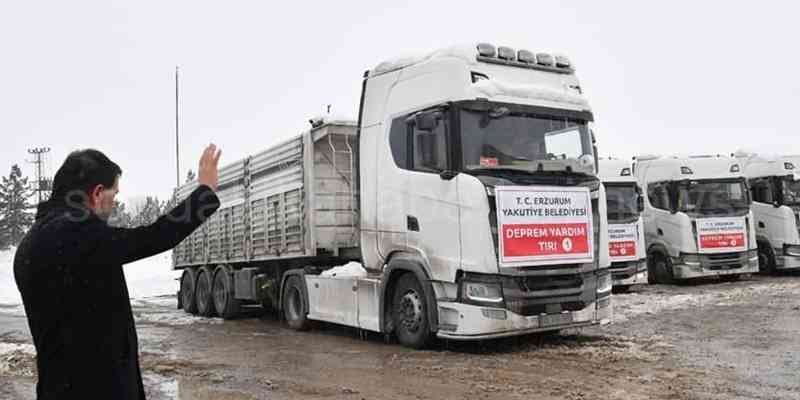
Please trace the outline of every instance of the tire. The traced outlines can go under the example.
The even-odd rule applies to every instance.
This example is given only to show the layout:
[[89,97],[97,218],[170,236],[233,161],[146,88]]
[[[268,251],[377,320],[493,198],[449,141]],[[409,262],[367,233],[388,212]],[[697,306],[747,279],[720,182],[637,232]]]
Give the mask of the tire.
[[392,310],[391,314],[396,337],[402,345],[416,349],[423,349],[430,341],[432,336],[429,328],[427,299],[421,285],[413,273],[405,273],[395,282],[392,299]]
[[741,280],[742,276],[742,274],[735,274],[733,275],[723,275],[719,276],[720,280],[723,282],[736,282]]
[[213,280],[213,274],[210,268],[205,266],[199,270],[195,287],[197,312],[201,316],[206,317],[210,317],[214,316],[213,294],[212,290]]
[[307,317],[308,313],[308,302],[304,286],[300,276],[296,275],[292,275],[287,278],[284,285],[282,303],[283,313],[288,325],[294,330],[303,331],[310,329],[311,324]]
[[776,271],[776,262],[775,257],[770,245],[767,243],[762,242],[758,242],[759,272],[763,274],[774,274]]
[[221,264],[216,270],[214,274],[214,279],[212,288],[214,308],[218,316],[227,319],[235,318],[241,311],[241,302],[235,298],[235,292],[231,269]]
[[674,278],[671,260],[669,258],[659,254],[654,257],[654,267],[656,278],[657,283],[668,284],[674,284],[675,280]]
[[615,293],[622,294],[629,293],[630,291],[631,286],[629,285],[622,285],[618,286],[613,286],[612,288],[612,292]]
[[195,292],[197,275],[196,270],[192,268],[189,268],[184,270],[181,280],[180,293],[180,302],[185,312],[192,314],[197,314],[196,294]]

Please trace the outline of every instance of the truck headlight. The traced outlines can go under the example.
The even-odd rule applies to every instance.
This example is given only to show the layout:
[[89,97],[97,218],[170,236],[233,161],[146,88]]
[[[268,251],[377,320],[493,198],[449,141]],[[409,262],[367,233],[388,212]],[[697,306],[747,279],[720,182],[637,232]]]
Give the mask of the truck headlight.
[[681,262],[686,265],[692,267],[699,267],[701,264],[700,256],[696,254],[682,254],[681,257]]
[[476,304],[494,306],[502,306],[504,300],[502,292],[502,286],[498,283],[478,282],[462,281],[462,293],[463,299]]
[[789,256],[800,257],[800,245],[794,245],[784,244],[783,251],[784,251],[784,255]]
[[598,276],[597,285],[597,293],[603,293],[611,291],[613,285],[612,276],[610,273],[606,273],[606,274]]

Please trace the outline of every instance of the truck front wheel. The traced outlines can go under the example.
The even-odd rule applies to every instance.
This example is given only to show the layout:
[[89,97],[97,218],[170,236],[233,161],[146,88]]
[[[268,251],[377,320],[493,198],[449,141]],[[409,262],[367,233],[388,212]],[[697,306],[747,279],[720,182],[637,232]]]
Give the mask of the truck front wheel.
[[308,311],[304,287],[300,276],[292,275],[287,278],[284,285],[282,305],[284,315],[288,325],[293,329],[300,331],[306,330],[310,328],[310,322],[307,317]]
[[671,260],[666,256],[657,253],[654,257],[654,265],[655,279],[657,283],[668,284],[674,284],[674,277],[672,265]]
[[195,288],[196,280],[197,276],[195,270],[191,268],[187,268],[183,272],[181,280],[180,292],[181,304],[185,312],[192,314],[196,314],[197,310]]
[[397,281],[393,291],[392,316],[395,334],[401,344],[411,348],[420,349],[425,347],[431,339],[428,317],[428,306],[425,295],[419,282],[412,273],[404,273]]
[[776,266],[776,262],[770,243],[760,242],[758,244],[759,272],[766,274],[771,274],[775,272]]

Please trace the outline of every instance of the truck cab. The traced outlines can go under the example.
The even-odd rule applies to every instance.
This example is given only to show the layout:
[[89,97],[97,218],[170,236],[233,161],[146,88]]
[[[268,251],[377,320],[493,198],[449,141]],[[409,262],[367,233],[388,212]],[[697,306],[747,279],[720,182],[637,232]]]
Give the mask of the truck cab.
[[600,158],[599,163],[600,177],[606,190],[607,202],[607,212],[609,227],[609,251],[614,290],[625,291],[634,285],[647,284],[648,280],[647,255],[645,245],[645,233],[642,212],[644,208],[644,199],[638,183],[632,172],[632,162],[611,158]]
[[414,317],[414,310],[431,308],[438,338],[482,339],[595,324],[610,320],[611,308],[605,192],[597,176],[594,142],[589,127],[594,118],[571,63],[566,57],[483,44],[445,49],[427,55],[382,63],[366,74],[360,119],[360,171],[362,259],[366,268],[381,275],[389,288],[397,277],[386,270],[414,274],[421,286],[430,290],[429,303],[420,305],[415,296],[400,299]]
[[800,170],[795,162],[800,161],[789,157],[781,157],[769,159],[753,156],[742,159],[745,166],[745,173],[748,179],[753,201],[752,208],[755,221],[760,271],[767,273],[772,273],[778,270],[800,270]]
[[758,257],[753,213],[750,209],[751,201],[741,162],[731,157],[714,155],[680,157],[642,156],[635,159],[634,174],[645,191],[644,223],[648,260],[648,276],[651,283],[670,283],[677,280],[714,276],[729,280],[738,279],[741,275],[758,271]]

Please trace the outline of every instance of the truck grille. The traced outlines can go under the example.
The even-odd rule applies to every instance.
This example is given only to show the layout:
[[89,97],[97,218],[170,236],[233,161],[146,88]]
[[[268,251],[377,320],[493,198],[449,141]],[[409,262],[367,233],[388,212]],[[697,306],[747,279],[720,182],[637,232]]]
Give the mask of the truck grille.
[[543,276],[539,275],[529,276],[502,276],[502,284],[506,307],[510,311],[523,316],[530,316],[544,314],[554,314],[566,311],[579,311],[596,300],[597,275],[595,271],[585,272],[586,273]]
[[748,252],[742,252],[740,253],[731,253],[709,254],[700,255],[700,261],[703,268],[711,270],[734,269],[740,268],[748,264]]

